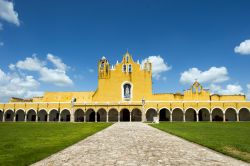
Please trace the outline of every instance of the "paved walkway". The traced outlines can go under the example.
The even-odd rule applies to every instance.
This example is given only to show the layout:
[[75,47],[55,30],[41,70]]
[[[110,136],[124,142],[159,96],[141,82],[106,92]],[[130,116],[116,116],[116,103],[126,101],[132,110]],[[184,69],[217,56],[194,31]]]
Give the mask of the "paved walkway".
[[131,166],[136,165],[195,165],[248,165],[248,164],[232,158],[223,155],[198,145],[189,142],[175,136],[171,135],[140,122],[131,122],[133,123],[125,122],[117,123],[90,137],[45,159],[33,165],[47,165],[52,166],[56,165],[60,166],[81,165],[127,165]]

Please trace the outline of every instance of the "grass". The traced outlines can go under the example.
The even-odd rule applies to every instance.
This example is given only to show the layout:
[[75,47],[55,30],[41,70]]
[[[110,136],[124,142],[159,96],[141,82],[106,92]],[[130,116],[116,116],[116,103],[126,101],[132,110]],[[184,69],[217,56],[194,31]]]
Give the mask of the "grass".
[[111,123],[0,123],[0,165],[28,165],[40,160],[71,145],[101,130],[111,125]]
[[205,146],[214,150],[222,153],[245,161],[250,163],[250,122],[239,123],[235,122],[225,122],[227,123],[219,122],[198,122],[200,123],[194,122],[185,122],[187,123],[179,122],[175,122],[171,123],[167,122],[163,122],[158,124],[152,124],[152,126],[159,129],[172,134],[183,138],[201,145]]

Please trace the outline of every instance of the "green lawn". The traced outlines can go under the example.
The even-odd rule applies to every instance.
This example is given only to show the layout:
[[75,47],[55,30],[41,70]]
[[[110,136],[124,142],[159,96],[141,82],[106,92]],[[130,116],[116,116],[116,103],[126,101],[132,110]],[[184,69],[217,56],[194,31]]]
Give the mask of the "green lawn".
[[28,165],[44,158],[54,153],[63,149],[68,146],[73,144],[103,129],[111,125],[111,123],[0,123],[0,165]]
[[225,122],[227,123],[219,122],[198,122],[200,123],[194,122],[175,122],[171,123],[167,122],[163,122],[159,124],[152,124],[152,126],[167,132],[178,136],[184,138],[188,140],[210,148],[228,155],[245,161],[250,162],[250,122],[239,123],[235,122]]

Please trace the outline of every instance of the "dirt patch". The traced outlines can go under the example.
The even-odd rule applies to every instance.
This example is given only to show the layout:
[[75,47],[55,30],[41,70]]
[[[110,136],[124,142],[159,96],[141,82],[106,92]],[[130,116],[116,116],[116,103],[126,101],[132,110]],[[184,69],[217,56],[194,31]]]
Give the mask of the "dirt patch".
[[224,151],[234,156],[239,158],[239,157],[243,158],[248,162],[250,162],[250,153],[249,152],[245,152],[241,151],[238,149],[234,147],[233,147],[228,146],[224,148]]

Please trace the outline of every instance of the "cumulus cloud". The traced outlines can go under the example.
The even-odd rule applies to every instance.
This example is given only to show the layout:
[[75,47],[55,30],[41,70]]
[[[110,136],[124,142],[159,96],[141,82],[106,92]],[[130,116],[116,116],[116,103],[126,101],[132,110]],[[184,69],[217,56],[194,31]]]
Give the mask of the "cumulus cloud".
[[[44,82],[53,84],[57,86],[64,86],[71,85],[74,83],[66,73],[66,71],[69,67],[65,64],[64,64],[60,58],[53,55],[49,53],[47,56],[47,61],[43,61],[37,58],[36,55],[31,56],[33,57],[28,57],[24,60],[22,60],[18,61],[14,66],[13,64],[9,65],[9,68],[12,69],[18,68],[18,69],[37,72],[40,76],[39,80],[43,81]],[[50,62],[56,67],[54,68],[49,68],[47,65],[48,62]]]
[[202,71],[197,68],[191,68],[188,70],[181,73],[180,82],[182,83],[186,83],[190,84],[194,82],[196,79],[201,83],[218,83],[223,82],[229,79],[227,69],[226,67],[212,67],[206,71]]
[[149,57],[143,60],[142,61],[142,65],[144,65],[147,61],[148,59],[152,64],[152,77],[158,80],[159,79],[160,79],[162,73],[170,70],[172,67],[167,64],[161,56],[149,56]]
[[239,85],[235,84],[228,84],[224,89],[220,86],[219,85],[211,84],[210,87],[211,92],[215,94],[226,95],[236,95],[240,94],[243,95],[243,91],[242,93],[243,88]]
[[39,87],[40,83],[36,80],[35,80],[33,76],[27,76],[16,73],[6,73],[0,69],[0,100],[1,102],[5,102],[11,98],[11,97],[15,97],[28,98],[34,96],[40,96],[44,93],[36,90]]
[[250,55],[250,39],[249,39],[247,40],[246,40],[240,43],[240,45],[235,47],[234,49],[235,53],[238,53],[244,55],[248,55],[246,54]]
[[18,18],[18,13],[14,10],[14,6],[13,2],[5,0],[0,0],[0,17],[1,19],[6,21],[10,23],[12,23],[18,26],[20,25],[20,22]]

